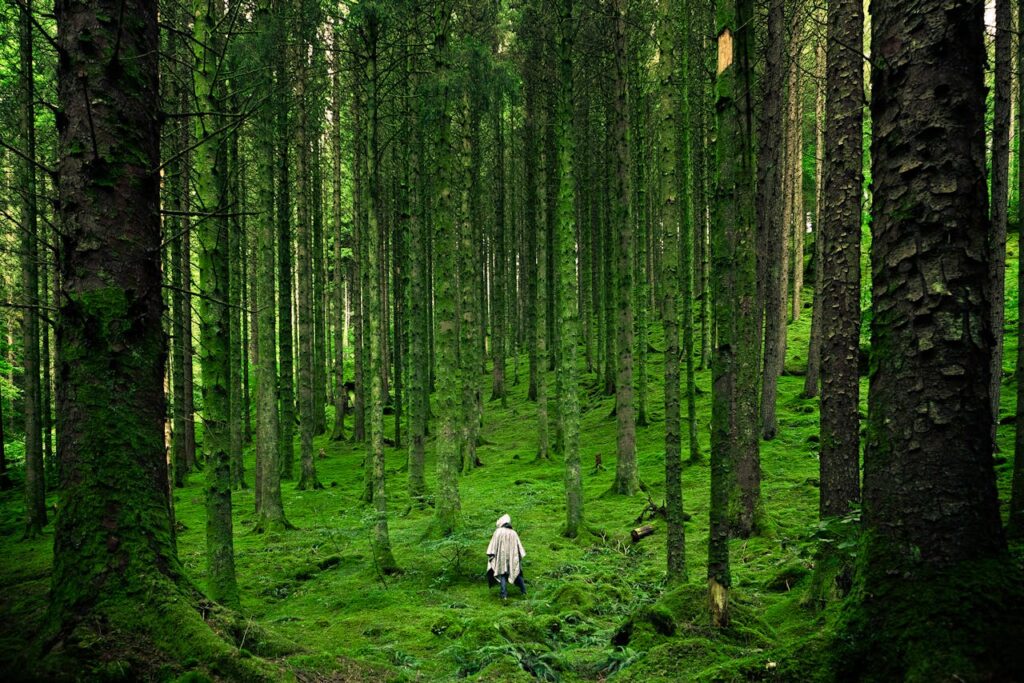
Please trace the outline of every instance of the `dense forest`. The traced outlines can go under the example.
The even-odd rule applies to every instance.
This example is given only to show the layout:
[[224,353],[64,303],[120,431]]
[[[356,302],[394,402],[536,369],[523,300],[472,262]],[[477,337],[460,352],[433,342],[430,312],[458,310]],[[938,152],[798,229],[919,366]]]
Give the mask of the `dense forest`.
[[0,7],[0,675],[4,680],[301,681],[1024,681],[1024,269],[1018,268],[1024,184],[1024,40],[1024,6],[1013,0],[625,0],[5,0]]

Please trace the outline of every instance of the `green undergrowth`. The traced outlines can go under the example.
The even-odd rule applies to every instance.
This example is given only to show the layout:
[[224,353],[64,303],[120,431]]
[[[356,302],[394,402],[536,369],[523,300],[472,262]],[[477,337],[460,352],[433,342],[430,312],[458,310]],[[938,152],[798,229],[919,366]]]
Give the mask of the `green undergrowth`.
[[[827,680],[828,641],[839,624],[840,609],[814,610],[808,600],[817,541],[823,534],[817,526],[817,399],[801,398],[811,312],[809,306],[790,327],[785,373],[778,385],[779,436],[762,444],[763,490],[769,533],[732,543],[732,626],[720,632],[709,628],[704,578],[709,497],[710,372],[697,373],[699,438],[705,464],[687,466],[683,474],[684,507],[693,518],[685,524],[689,579],[669,585],[665,578],[664,519],[654,518],[655,534],[635,544],[628,537],[647,501],[645,493],[632,497],[605,496],[614,478],[615,428],[612,397],[601,395],[594,375],[584,373],[581,382],[581,453],[588,533],[571,540],[559,535],[564,523],[563,466],[558,458],[536,463],[535,405],[526,400],[528,369],[525,354],[519,359],[519,383],[510,358],[507,371],[508,403],[486,402],[479,454],[484,465],[460,479],[462,526],[452,538],[429,539],[432,509],[416,509],[406,492],[406,449],[388,448],[386,458],[392,548],[402,573],[390,577],[375,571],[371,547],[373,513],[361,501],[363,447],[317,437],[313,449],[327,455],[315,462],[324,490],[297,491],[295,481],[283,481],[285,512],[295,530],[256,535],[249,524],[254,504],[251,488],[233,496],[238,579],[245,619],[300,646],[298,652],[269,657],[285,676],[299,680],[380,681],[575,681],[579,680],[666,681]],[[11,661],[39,631],[48,589],[53,526],[40,540],[21,541],[22,498],[16,490],[0,494],[0,664]],[[507,603],[485,584],[485,549],[498,516],[509,512],[526,548],[527,597],[512,588]],[[639,474],[656,504],[664,501],[662,359],[654,350],[648,360],[648,426],[637,429]],[[174,491],[179,553],[186,571],[202,587],[205,560],[202,475],[192,475],[186,488]],[[997,466],[1001,499],[1008,500],[1014,427],[1000,428]],[[1007,337],[1002,415],[1012,415],[1015,337]],[[1016,243],[1011,239],[1006,328],[1016,326]],[[432,439],[428,440],[428,487],[436,491]],[[651,348],[661,349],[660,328],[651,327]],[[253,451],[246,449],[247,480],[252,483]],[[481,375],[484,396],[489,396],[489,378]],[[866,380],[862,385],[862,411],[866,412]],[[393,416],[386,416],[386,430],[392,434]],[[594,471],[598,454],[605,469]]]

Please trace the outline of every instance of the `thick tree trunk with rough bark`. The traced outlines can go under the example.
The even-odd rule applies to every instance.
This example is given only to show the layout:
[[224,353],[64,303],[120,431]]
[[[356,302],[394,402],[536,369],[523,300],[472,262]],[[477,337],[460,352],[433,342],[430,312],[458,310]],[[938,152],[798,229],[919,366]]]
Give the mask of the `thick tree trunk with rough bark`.
[[872,175],[874,186],[872,213],[872,359],[863,494],[864,543],[859,557],[858,602],[850,606],[838,678],[865,680],[942,679],[1013,680],[1020,676],[1019,635],[1023,627],[1021,576],[1008,557],[1000,523],[991,442],[990,362],[993,344],[985,166],[984,5],[972,2],[924,2],[910,10],[904,2],[877,0],[872,4]]
[[763,113],[758,138],[759,147],[757,158],[758,280],[759,284],[758,329],[763,315],[764,329],[764,345],[761,400],[761,436],[767,440],[774,439],[777,430],[776,405],[778,379],[782,372],[785,352],[786,322],[786,284],[784,262],[788,258],[783,206],[784,144],[783,98],[785,93],[785,19],[784,0],[770,0],[768,7],[765,64],[761,87]]

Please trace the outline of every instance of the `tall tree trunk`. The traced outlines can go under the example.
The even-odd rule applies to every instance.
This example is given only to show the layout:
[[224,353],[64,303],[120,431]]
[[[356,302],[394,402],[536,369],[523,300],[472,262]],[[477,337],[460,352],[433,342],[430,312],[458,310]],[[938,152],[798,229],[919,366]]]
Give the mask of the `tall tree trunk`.
[[[1009,560],[1000,523],[991,441],[990,365],[993,345],[985,165],[984,5],[971,2],[926,2],[911,9],[905,3],[879,0],[872,5],[872,123],[872,354],[863,491],[864,542],[858,560],[858,602],[847,638],[851,652],[840,652],[839,678],[881,680],[960,678],[967,680],[1013,680],[1021,672],[1016,635],[1024,628],[1020,575]],[[908,614],[919,624],[943,623],[943,629],[906,629]]]
[[628,121],[626,72],[627,68],[625,14],[625,0],[613,0],[614,48],[613,132],[615,147],[615,182],[613,202],[612,224],[617,238],[618,253],[617,274],[616,350],[618,357],[616,381],[617,455],[616,474],[611,491],[624,495],[634,495],[639,488],[636,460],[635,419],[633,396],[633,249],[634,245],[630,211]]
[[991,166],[991,231],[990,236],[992,327],[994,338],[990,374],[990,396],[992,411],[992,441],[995,451],[1000,450],[996,438],[1000,414],[1000,401],[1003,370],[1007,220],[1008,211],[1012,72],[1012,13],[1011,0],[999,0],[995,4],[995,60]]
[[539,214],[536,226],[536,253],[537,257],[536,276],[533,286],[536,298],[532,303],[534,307],[534,318],[536,326],[534,331],[537,366],[536,391],[537,413],[537,444],[536,461],[550,459],[549,413],[547,372],[548,366],[547,331],[546,319],[547,315],[547,290],[550,284],[547,274],[547,262],[550,252],[546,244],[548,239],[546,224],[547,205],[543,198],[548,165],[545,158],[545,153],[541,152],[537,187]]
[[297,313],[299,350],[298,385],[301,470],[298,490],[323,488],[316,476],[313,448],[313,438],[317,428],[315,386],[315,352],[314,285],[312,269],[312,250],[319,247],[313,244],[310,198],[310,166],[311,146],[307,105],[308,69],[307,42],[310,38],[310,9],[305,2],[299,2],[298,43],[294,56],[296,60],[295,96],[297,120],[295,128],[296,166],[295,183],[297,214],[296,239],[297,293],[298,302]]
[[[457,254],[460,297],[459,351],[463,415],[462,426],[462,471],[466,474],[479,464],[476,448],[479,431],[480,414],[477,406],[479,377],[481,362],[479,352],[478,327],[480,311],[477,302],[480,289],[476,264],[481,246],[477,238],[477,197],[480,191],[479,176],[480,164],[479,135],[481,102],[467,91],[463,96],[461,155],[462,181],[461,185],[459,217],[460,246]],[[473,83],[474,89],[480,85]]]
[[282,480],[294,480],[294,442],[295,414],[292,295],[293,285],[292,265],[293,261],[289,150],[290,145],[289,122],[291,79],[288,62],[289,22],[286,3],[281,3],[275,10],[275,20],[279,22],[277,41],[276,87],[277,187],[277,233],[278,275],[277,304],[278,308],[279,390],[280,412],[279,463]]
[[436,99],[433,103],[437,122],[433,129],[434,154],[437,168],[434,224],[435,246],[435,269],[440,275],[434,282],[435,310],[437,321],[436,342],[438,371],[436,375],[439,430],[436,449],[438,489],[435,500],[434,534],[449,535],[459,523],[460,507],[458,476],[460,469],[461,409],[457,369],[458,323],[456,308],[456,290],[450,274],[454,272],[456,254],[459,246],[453,201],[453,182],[456,178],[454,151],[452,147],[450,113],[452,94],[449,77],[452,66],[447,30],[450,11],[439,9],[435,18],[437,30],[434,40],[434,68],[438,79]]
[[785,172],[788,179],[788,217],[784,228],[791,234],[792,260],[790,268],[792,275],[791,309],[790,320],[797,321],[801,314],[804,277],[804,238],[806,227],[803,206],[803,125],[801,79],[802,39],[804,15],[802,11],[794,11],[791,20],[789,41],[788,108],[786,135],[788,151]]
[[[274,171],[277,160],[275,153],[275,108],[267,104],[260,109],[256,119],[256,153],[259,165],[258,184],[258,198],[260,213],[257,226],[257,279],[253,284],[257,289],[256,301],[265,304],[258,308],[259,353],[257,362],[256,437],[256,518],[254,527],[257,532],[281,530],[290,526],[285,518],[280,483],[281,476],[279,439],[281,434],[279,423],[277,369],[277,334],[275,314],[275,279],[276,275],[275,250],[278,240],[278,226],[275,220]],[[266,0],[259,10],[258,26],[261,36],[261,56],[265,69],[264,88],[273,89],[272,67],[275,57],[277,33],[273,23],[278,16],[269,8],[270,2]]]
[[202,219],[198,227],[200,290],[200,359],[202,374],[203,420],[203,449],[206,466],[206,533],[207,589],[212,599],[228,606],[238,606],[239,598],[234,562],[231,504],[230,445],[230,348],[232,341],[229,332],[230,309],[228,304],[230,269],[225,198],[227,184],[221,111],[224,103],[224,84],[219,79],[219,59],[222,55],[222,40],[217,31],[222,8],[206,0],[193,0],[193,40],[191,44],[193,60],[193,86],[199,113],[195,117],[195,180],[197,207]]
[[[242,311],[241,282],[243,278],[240,225],[238,215],[242,210],[239,189],[239,152],[238,133],[237,129],[229,133],[227,141],[228,162],[226,166],[228,195],[225,206],[230,215],[227,220],[229,279],[228,295],[229,355],[229,455],[231,485],[234,490],[247,488],[244,475],[243,448],[243,426],[242,364],[245,356],[244,341],[241,334]],[[237,102],[233,102],[231,114],[237,114]],[[232,90],[237,86],[231,83]]]
[[823,276],[824,244],[821,217],[823,183],[826,74],[826,53],[825,38],[819,37],[816,42],[816,71],[815,76],[816,92],[815,127],[816,134],[815,151],[815,205],[814,230],[814,293],[811,331],[809,345],[803,397],[810,398],[818,395],[821,361],[823,304],[822,295],[824,284]]
[[[409,471],[408,494],[416,506],[424,506],[427,491],[425,481],[425,445],[429,407],[429,330],[430,324],[425,297],[420,294],[427,291],[426,241],[432,180],[424,171],[425,148],[423,127],[417,126],[411,152],[410,167],[416,208],[411,212],[409,230],[410,264],[409,319],[410,384],[409,399],[410,438],[409,449]],[[417,78],[415,92],[420,93],[420,84]]]
[[731,582],[728,542],[731,535],[745,536],[756,530],[760,479],[757,404],[758,352],[760,333],[756,326],[756,268],[754,250],[755,229],[753,140],[751,104],[753,9],[751,0],[723,0],[718,4],[717,70],[716,89],[718,186],[712,249],[717,344],[712,364],[711,504],[708,563],[709,594],[712,624],[720,627],[729,624],[728,592]]
[[[383,415],[384,395],[382,364],[384,358],[384,339],[387,334],[385,323],[387,306],[380,296],[381,289],[371,285],[368,292],[368,308],[367,323],[370,348],[370,444],[372,455],[373,500],[375,513],[373,537],[373,549],[377,570],[390,575],[398,570],[390,545],[387,515],[387,504],[385,482],[384,423]],[[370,46],[367,70],[369,131],[367,155],[370,163],[368,175],[370,206],[366,253],[368,257],[367,268],[373,281],[378,281],[386,268],[386,250],[382,244],[381,197],[378,163],[379,153],[378,60],[377,49],[380,26],[376,5],[370,5],[365,28]]]
[[759,302],[763,308],[764,330],[764,351],[761,390],[761,436],[767,440],[774,439],[777,430],[776,407],[778,379],[783,369],[786,332],[786,283],[784,263],[788,257],[783,205],[785,170],[783,104],[785,77],[784,47],[785,43],[785,0],[770,0],[768,8],[765,67],[761,90],[764,113],[758,138],[759,147],[757,159],[757,208],[759,253],[758,260]]
[[505,144],[504,121],[504,91],[499,87],[495,89],[492,109],[496,159],[494,173],[495,210],[494,218],[493,273],[491,281],[491,293],[492,323],[491,328],[492,378],[491,401],[500,399],[503,407],[507,405],[505,386],[505,352],[506,316],[505,309],[506,285],[505,214],[506,210],[505,197]]
[[[1007,531],[1008,537],[1017,540],[1024,538],[1024,384],[1018,378],[1016,396],[1014,462],[1011,485]],[[1018,137],[1024,130],[1024,86],[1024,41],[1018,37],[1017,46],[1017,82],[1016,119]],[[1016,160],[1018,199],[1024,196],[1024,154],[1018,153]],[[1020,378],[1024,377],[1024,345],[1018,342],[1015,366],[1015,377]],[[1018,316],[1017,335],[1018,339],[1024,339],[1024,297],[1018,296]],[[1020,219],[1024,215],[1018,203],[1018,243],[1024,243],[1024,222]],[[1017,24],[1018,30],[1024,26],[1024,3],[1018,2]],[[1018,268],[1018,291],[1024,291],[1024,269]]]
[[579,320],[575,212],[572,122],[573,112],[573,80],[572,35],[575,28],[573,22],[573,0],[562,0],[559,7],[559,25],[557,51],[559,88],[556,109],[556,152],[558,156],[558,203],[557,212],[559,269],[558,336],[560,344],[558,366],[562,388],[560,413],[563,424],[566,502],[566,526],[563,532],[566,537],[575,538],[584,522],[584,507],[579,447],[580,425],[580,411],[578,395],[577,354]]
[[681,188],[684,192],[685,169],[678,164],[685,158],[679,147],[682,125],[676,118],[683,113],[679,58],[679,32],[682,26],[670,0],[660,0],[657,27],[659,83],[658,136],[662,233],[664,242],[664,254],[662,259],[663,298],[661,305],[665,341],[664,364],[665,450],[665,498],[667,533],[667,578],[673,584],[685,582],[686,576],[685,539],[681,478],[682,471],[681,454],[679,311],[681,304],[692,307],[692,302],[681,296],[680,255],[679,236],[689,230],[683,219]]
[[25,448],[25,538],[32,538],[40,534],[47,523],[45,479],[41,425],[41,400],[39,334],[39,290],[36,164],[36,148],[34,102],[35,97],[32,22],[32,1],[28,0],[20,6],[19,22],[20,54],[20,72],[19,95],[22,154],[19,183],[21,190],[21,233],[23,376],[23,401]]
[[[820,516],[823,521],[847,514],[859,497],[859,381],[861,192],[863,159],[862,143],[863,75],[860,53],[863,37],[863,8],[857,0],[840,0],[828,9],[828,32],[826,70],[825,137],[820,235],[822,259],[816,266],[822,270],[821,311],[822,344],[821,353],[820,450]],[[822,543],[816,568],[814,597],[826,601],[842,597],[848,587],[852,568],[837,560],[837,553]]]
[[343,66],[341,56],[342,41],[340,20],[335,20],[333,28],[333,41],[335,48],[332,66],[333,71],[331,93],[332,119],[333,125],[331,130],[332,182],[333,281],[334,333],[333,342],[334,350],[333,368],[334,390],[334,420],[331,441],[344,440],[348,393],[345,383],[345,373],[344,364],[346,339],[344,322],[346,313],[345,298],[345,263],[342,256],[343,231],[342,216],[342,163],[342,97],[341,74]]

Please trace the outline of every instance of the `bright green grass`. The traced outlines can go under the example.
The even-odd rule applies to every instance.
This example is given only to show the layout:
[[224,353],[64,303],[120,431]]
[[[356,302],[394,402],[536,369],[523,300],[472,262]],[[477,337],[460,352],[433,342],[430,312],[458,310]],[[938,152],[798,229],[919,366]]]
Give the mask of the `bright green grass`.
[[[709,485],[707,464],[688,467],[683,474],[684,506],[694,518],[686,525],[689,584],[665,596],[664,520],[658,520],[656,534],[633,546],[627,537],[647,499],[606,496],[614,475],[615,423],[609,416],[614,399],[594,393],[594,376],[583,376],[581,441],[587,522],[607,535],[606,543],[589,533],[573,541],[559,536],[564,517],[561,461],[535,462],[535,406],[526,400],[527,361],[520,359],[521,382],[515,386],[510,362],[508,407],[486,403],[480,457],[486,465],[460,480],[464,526],[456,537],[441,542],[424,540],[432,511],[411,510],[405,490],[405,449],[388,449],[387,462],[391,541],[403,574],[384,579],[375,571],[370,550],[370,509],[360,502],[363,447],[315,439],[328,455],[316,463],[325,491],[299,492],[293,482],[283,482],[285,512],[297,531],[256,536],[245,523],[253,508],[252,490],[235,493],[235,546],[244,613],[309,650],[286,660],[290,669],[336,675],[339,680],[452,680],[465,676],[491,681],[518,680],[747,680],[754,676],[786,681],[785,667],[810,651],[802,648],[832,620],[799,605],[806,585],[802,572],[812,567],[817,511],[817,400],[800,399],[805,362],[811,310],[806,307],[800,320],[790,325],[785,377],[779,381],[779,437],[762,445],[763,493],[771,529],[765,536],[732,542],[735,626],[718,635],[706,626],[703,586],[706,555]],[[0,495],[0,662],[9,660],[35,632],[45,608],[53,536],[20,542],[22,505],[20,490]],[[505,605],[485,584],[485,550],[496,517],[509,512],[527,550],[524,568],[530,595],[523,600],[514,589]],[[661,355],[649,357],[649,426],[636,432],[641,476],[658,504],[664,499]],[[192,475],[188,488],[175,491],[179,552],[186,569],[201,585],[204,566],[204,521],[201,474]],[[709,449],[710,375],[698,373],[698,418],[705,463]],[[1002,415],[1013,414],[1012,371],[1017,338],[1007,337]],[[1016,243],[1013,239],[1007,283],[1007,330],[1016,326]],[[997,464],[1001,499],[1008,499],[1011,465],[1008,459]],[[611,644],[617,632],[634,615],[632,636],[623,648]],[[1000,428],[1001,451],[1012,454],[1013,426]],[[428,443],[428,483],[434,490],[433,440]],[[675,633],[665,636],[652,625],[668,621]],[[606,470],[592,473],[595,455],[602,454]],[[660,328],[653,326],[652,345],[661,348]],[[251,485],[252,448],[245,452]],[[866,411],[866,380],[862,382],[862,409]]]

